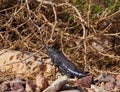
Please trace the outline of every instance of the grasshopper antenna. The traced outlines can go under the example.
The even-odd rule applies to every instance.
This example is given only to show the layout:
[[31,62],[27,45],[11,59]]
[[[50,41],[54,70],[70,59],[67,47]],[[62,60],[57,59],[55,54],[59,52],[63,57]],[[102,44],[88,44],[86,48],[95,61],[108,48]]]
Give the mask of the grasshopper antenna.
[[[45,49],[49,48],[48,47],[48,45],[44,42],[43,37],[41,34],[41,39],[38,37],[42,42],[42,44],[43,44]],[[34,26],[39,30],[37,31],[41,31],[42,27],[40,27],[37,25],[32,21],[31,21]],[[45,22],[44,26],[46,24]]]
[[41,34],[41,38],[42,44],[43,44],[45,49],[48,49],[48,45],[44,42],[43,37]]

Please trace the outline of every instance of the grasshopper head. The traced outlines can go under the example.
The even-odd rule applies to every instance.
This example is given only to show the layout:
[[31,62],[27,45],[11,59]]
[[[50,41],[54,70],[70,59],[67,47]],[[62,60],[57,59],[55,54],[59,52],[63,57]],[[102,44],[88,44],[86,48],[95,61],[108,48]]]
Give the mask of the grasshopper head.
[[46,48],[47,53],[49,56],[54,54],[58,54],[60,51],[47,45],[45,45],[45,50]]

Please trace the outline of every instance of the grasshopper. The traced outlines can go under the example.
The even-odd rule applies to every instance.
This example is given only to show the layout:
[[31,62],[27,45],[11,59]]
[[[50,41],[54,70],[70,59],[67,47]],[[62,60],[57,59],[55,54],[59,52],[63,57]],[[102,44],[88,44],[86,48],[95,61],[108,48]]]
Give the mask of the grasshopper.
[[78,71],[75,67],[75,65],[68,60],[62,52],[57,49],[51,47],[47,45],[44,45],[48,55],[51,59],[53,63],[56,67],[58,67],[59,70],[66,75],[71,78],[78,77],[79,78],[87,76],[82,72]]

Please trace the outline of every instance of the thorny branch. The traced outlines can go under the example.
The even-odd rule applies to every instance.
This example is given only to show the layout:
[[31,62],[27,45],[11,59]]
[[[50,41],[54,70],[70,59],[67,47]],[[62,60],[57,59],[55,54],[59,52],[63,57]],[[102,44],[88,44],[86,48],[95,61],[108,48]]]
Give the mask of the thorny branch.
[[[119,10],[115,12],[110,15],[109,16],[107,12],[107,8],[100,16],[97,22],[93,23],[95,21],[93,20],[92,19],[92,23],[90,18],[91,8],[91,0],[89,0],[89,5],[88,7],[85,15],[82,15],[81,11],[76,7],[70,3],[56,3],[49,0],[38,0],[37,4],[34,5],[35,1],[27,0],[24,2],[21,0],[18,4],[8,8],[0,10],[0,13],[6,14],[5,18],[4,16],[0,17],[2,21],[0,27],[2,31],[0,34],[0,41],[1,43],[0,47],[2,48],[22,50],[41,52],[45,53],[43,49],[43,45],[41,41],[42,36],[45,41],[45,42],[53,46],[57,44],[61,44],[60,48],[67,57],[80,68],[85,70],[89,70],[93,72],[90,73],[94,73],[93,69],[91,65],[92,63],[95,68],[99,67],[96,66],[99,65],[98,59],[108,57],[112,60],[113,59],[115,59],[114,63],[118,64],[119,60],[120,60],[119,53],[120,44],[118,40],[120,39],[120,33],[118,30],[114,31],[111,32],[112,27],[114,27],[114,23],[110,22],[104,29],[100,30],[97,28],[97,24],[98,24],[102,21],[111,19],[116,15],[120,13],[120,10]],[[108,41],[109,41],[111,48],[110,46],[112,54],[111,52],[110,54],[108,49],[102,52],[101,53],[99,49],[95,49],[99,47],[108,48],[109,46]],[[93,48],[91,41],[95,43],[96,48]],[[95,72],[100,72],[97,68]],[[111,45],[114,43],[115,47]],[[70,13],[74,11],[76,13]],[[107,63],[111,63],[109,60]],[[66,17],[66,19],[63,18]],[[117,41],[115,40],[118,39]],[[105,46],[102,45],[107,45]]]

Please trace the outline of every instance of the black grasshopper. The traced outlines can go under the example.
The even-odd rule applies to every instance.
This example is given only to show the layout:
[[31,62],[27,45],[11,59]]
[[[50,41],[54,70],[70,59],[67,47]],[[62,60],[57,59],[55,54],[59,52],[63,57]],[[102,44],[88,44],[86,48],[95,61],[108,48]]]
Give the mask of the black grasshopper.
[[69,61],[62,52],[57,49],[51,47],[47,45],[45,45],[45,48],[49,57],[50,57],[54,65],[57,66],[60,71],[66,75],[71,78],[77,77],[80,78],[86,76],[85,74],[79,71],[75,68],[74,64]]

